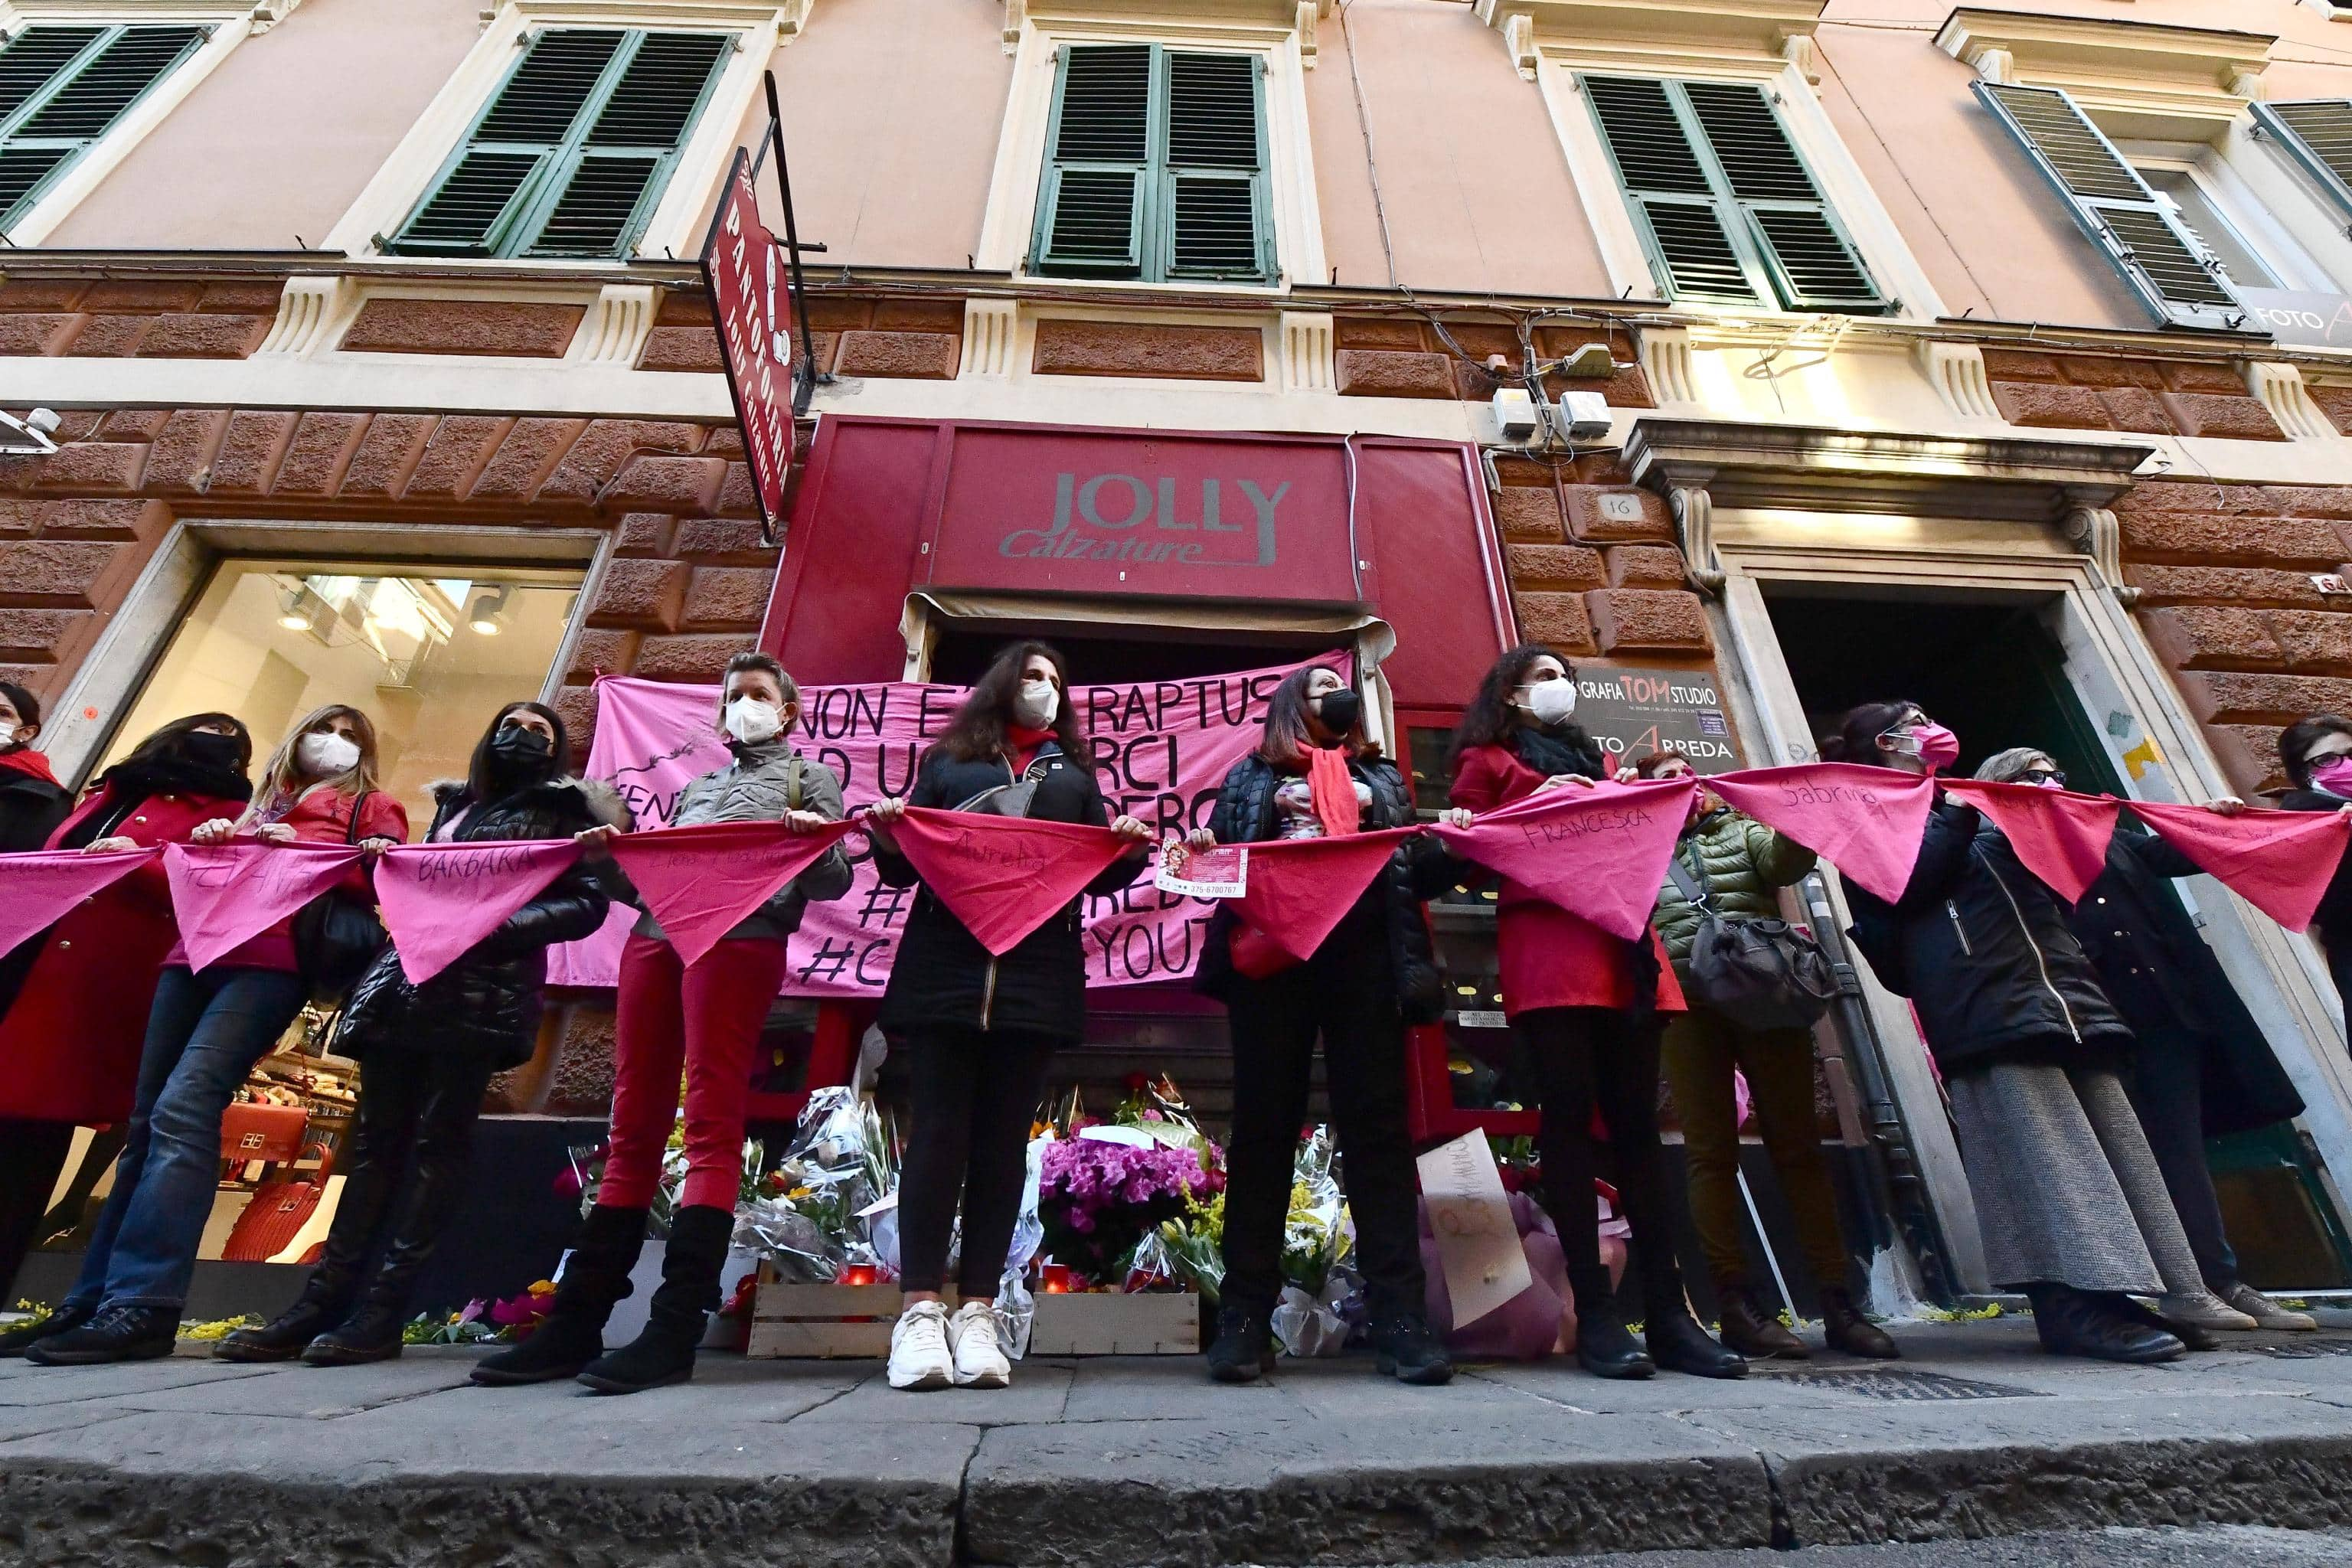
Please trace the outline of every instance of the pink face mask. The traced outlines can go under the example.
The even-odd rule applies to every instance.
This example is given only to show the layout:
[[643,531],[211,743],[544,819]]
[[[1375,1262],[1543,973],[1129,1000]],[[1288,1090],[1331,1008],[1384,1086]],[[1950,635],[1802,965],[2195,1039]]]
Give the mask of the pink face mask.
[[2310,770],[2309,777],[2315,786],[2331,794],[2352,798],[2352,754],[2336,756]]
[[1940,725],[1924,721],[1912,726],[1905,735],[1890,736],[1893,750],[1917,757],[1929,773],[1934,773],[1950,766],[1959,757],[1959,746],[1954,732]]

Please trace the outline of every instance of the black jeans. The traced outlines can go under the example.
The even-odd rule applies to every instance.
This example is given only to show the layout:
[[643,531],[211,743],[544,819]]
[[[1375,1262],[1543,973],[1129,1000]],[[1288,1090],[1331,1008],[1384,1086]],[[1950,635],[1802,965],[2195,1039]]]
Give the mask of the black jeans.
[[1026,1144],[1056,1041],[1037,1034],[951,1028],[915,1030],[905,1038],[910,1059],[911,1124],[904,1158],[898,1210],[902,1286],[910,1292],[941,1290],[960,1194],[964,1221],[958,1274],[960,1294],[967,1300],[996,1297],[1026,1184]]
[[1234,975],[1227,997],[1234,1064],[1234,1110],[1223,1246],[1224,1304],[1262,1317],[1272,1310],[1282,1290],[1281,1260],[1298,1133],[1307,1116],[1313,1057],[1318,1035],[1324,1043],[1327,1085],[1341,1161],[1341,1173],[1357,1233],[1357,1254],[1376,1316],[1424,1313],[1425,1287],[1419,1249],[1417,1187],[1406,1109],[1406,1037],[1393,994],[1384,923],[1358,912],[1342,923],[1307,962],[1261,980]]
[[470,1174],[473,1136],[493,1066],[488,1056],[476,1052],[427,1052],[380,1048],[365,1057],[351,1137],[339,1166],[346,1180],[319,1265],[320,1287],[347,1298],[355,1291],[370,1253],[379,1255],[370,1292],[400,1305],[460,1205]]
[[2201,1104],[2201,1046],[2194,1036],[2158,1028],[2139,1031],[2133,1070],[2125,1076],[2126,1088],[2207,1288],[2219,1293],[2239,1283],[2239,1264],[2226,1237],[2217,1194],[2205,1157]]
[[1606,1296],[1610,1286],[1600,1258],[1594,1182],[1600,1172],[1591,1125],[1596,1105],[1608,1130],[1620,1209],[1629,1224],[1631,1258],[1648,1316],[1683,1308],[1685,1298],[1675,1250],[1675,1214],[1661,1147],[1656,1110],[1660,1072],[1660,1020],[1637,1027],[1626,1012],[1599,1007],[1560,1007],[1524,1012],[1515,1021],[1538,1072],[1542,1105],[1539,1148],[1545,1203],[1559,1234],[1570,1282],[1580,1304]]

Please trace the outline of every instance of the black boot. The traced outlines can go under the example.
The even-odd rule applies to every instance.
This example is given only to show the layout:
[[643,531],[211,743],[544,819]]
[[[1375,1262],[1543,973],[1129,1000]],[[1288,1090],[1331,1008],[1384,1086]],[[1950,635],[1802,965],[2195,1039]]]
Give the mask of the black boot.
[[1899,1359],[1901,1352],[1889,1334],[1861,1313],[1848,1291],[1842,1288],[1823,1288],[1820,1299],[1828,1346],[1849,1355],[1873,1359]]
[[1627,1328],[1622,1310],[1602,1272],[1598,1278],[1571,1285],[1577,1319],[1575,1354],[1580,1365],[1598,1377],[1613,1380],[1639,1380],[1654,1376],[1657,1366]]
[[407,1294],[405,1279],[386,1283],[380,1276],[364,1293],[356,1310],[337,1327],[315,1337],[301,1353],[301,1361],[311,1366],[353,1365],[397,1358],[403,1352]]
[[331,1243],[295,1302],[264,1327],[235,1330],[215,1345],[215,1358],[239,1363],[275,1363],[295,1359],[311,1341],[345,1320],[356,1295],[356,1270],[350,1258],[338,1258]]
[[1809,1359],[1810,1348],[1774,1314],[1761,1310],[1748,1287],[1734,1284],[1722,1289],[1719,1306],[1721,1342],[1744,1357],[1758,1359],[1782,1358],[1795,1360]]
[[1246,1384],[1274,1373],[1277,1358],[1267,1312],[1227,1304],[1219,1310],[1215,1337],[1204,1355],[1210,1377],[1216,1382]]
[[581,1235],[562,1269],[551,1310],[529,1336],[511,1348],[487,1356],[473,1368],[470,1378],[477,1384],[498,1386],[525,1384],[573,1377],[603,1352],[602,1332],[614,1306],[631,1292],[630,1277],[644,1247],[647,1210],[597,1205],[590,1209]]
[[2055,1282],[2038,1282],[2026,1288],[2033,1305],[2037,1334],[2048,1353],[2112,1361],[2133,1364],[2149,1364],[2175,1360],[2187,1352],[2186,1343],[2169,1331],[2147,1325],[2128,1313],[2109,1294],[2083,1292]]
[[354,1365],[400,1357],[414,1286],[462,1201],[471,1167],[471,1131],[478,1116],[483,1078],[458,1074],[452,1084],[435,1088],[419,1116],[390,1237],[355,1310],[346,1321],[314,1339],[301,1355],[312,1366]]
[[1423,1315],[1414,1311],[1386,1315],[1371,1324],[1370,1335],[1376,1352],[1376,1370],[1382,1374],[1395,1376],[1401,1383],[1423,1385],[1441,1385],[1450,1381],[1454,1369],[1446,1351]]
[[96,1364],[169,1357],[173,1352],[180,1318],[177,1308],[121,1306],[104,1308],[86,1325],[38,1341],[25,1352],[27,1362],[50,1366]]
[[2190,1352],[2219,1351],[2221,1342],[2214,1332],[2200,1326],[2173,1320],[2127,1294],[2108,1299],[2111,1305],[2127,1320],[2178,1338]]
[[1710,1338],[1690,1313],[1678,1263],[1661,1235],[1654,1245],[1637,1229],[1633,1240],[1635,1265],[1639,1268],[1644,1301],[1645,1340],[1652,1358],[1660,1369],[1715,1379],[1737,1379],[1747,1375],[1747,1361]]
[[39,1321],[17,1325],[0,1332],[0,1357],[22,1356],[37,1343],[86,1325],[96,1316],[95,1308],[68,1304],[61,1306]]
[[600,1394],[628,1394],[689,1379],[709,1315],[721,1306],[721,1276],[733,1228],[733,1211],[713,1205],[691,1205],[675,1209],[663,1264],[663,1281],[653,1296],[646,1328],[628,1345],[600,1357],[580,1371],[578,1381]]

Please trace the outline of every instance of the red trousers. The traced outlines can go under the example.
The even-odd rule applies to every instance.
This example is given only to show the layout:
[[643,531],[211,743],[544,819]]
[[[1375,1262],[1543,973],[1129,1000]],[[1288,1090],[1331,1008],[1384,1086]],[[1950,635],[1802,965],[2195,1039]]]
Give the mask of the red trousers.
[[614,1085],[609,1152],[597,1203],[622,1208],[646,1208],[656,1190],[664,1152],[676,1117],[681,1069],[684,1073],[684,1149],[688,1167],[680,1204],[733,1209],[739,1194],[751,1068],[765,1020],[787,970],[787,947],[781,942],[752,939],[721,941],[689,969],[668,942],[632,934],[626,942],[618,979]]

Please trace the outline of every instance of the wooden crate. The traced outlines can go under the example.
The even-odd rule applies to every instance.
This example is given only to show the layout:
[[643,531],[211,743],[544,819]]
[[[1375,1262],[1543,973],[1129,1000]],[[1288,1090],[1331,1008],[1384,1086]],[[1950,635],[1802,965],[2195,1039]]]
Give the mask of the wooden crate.
[[[896,1284],[858,1286],[784,1282],[762,1264],[746,1352],[751,1358],[885,1358],[888,1353],[890,1331],[903,1303]],[[1042,1293],[1036,1297],[1030,1356],[1198,1353],[1200,1298],[1194,1293]]]

